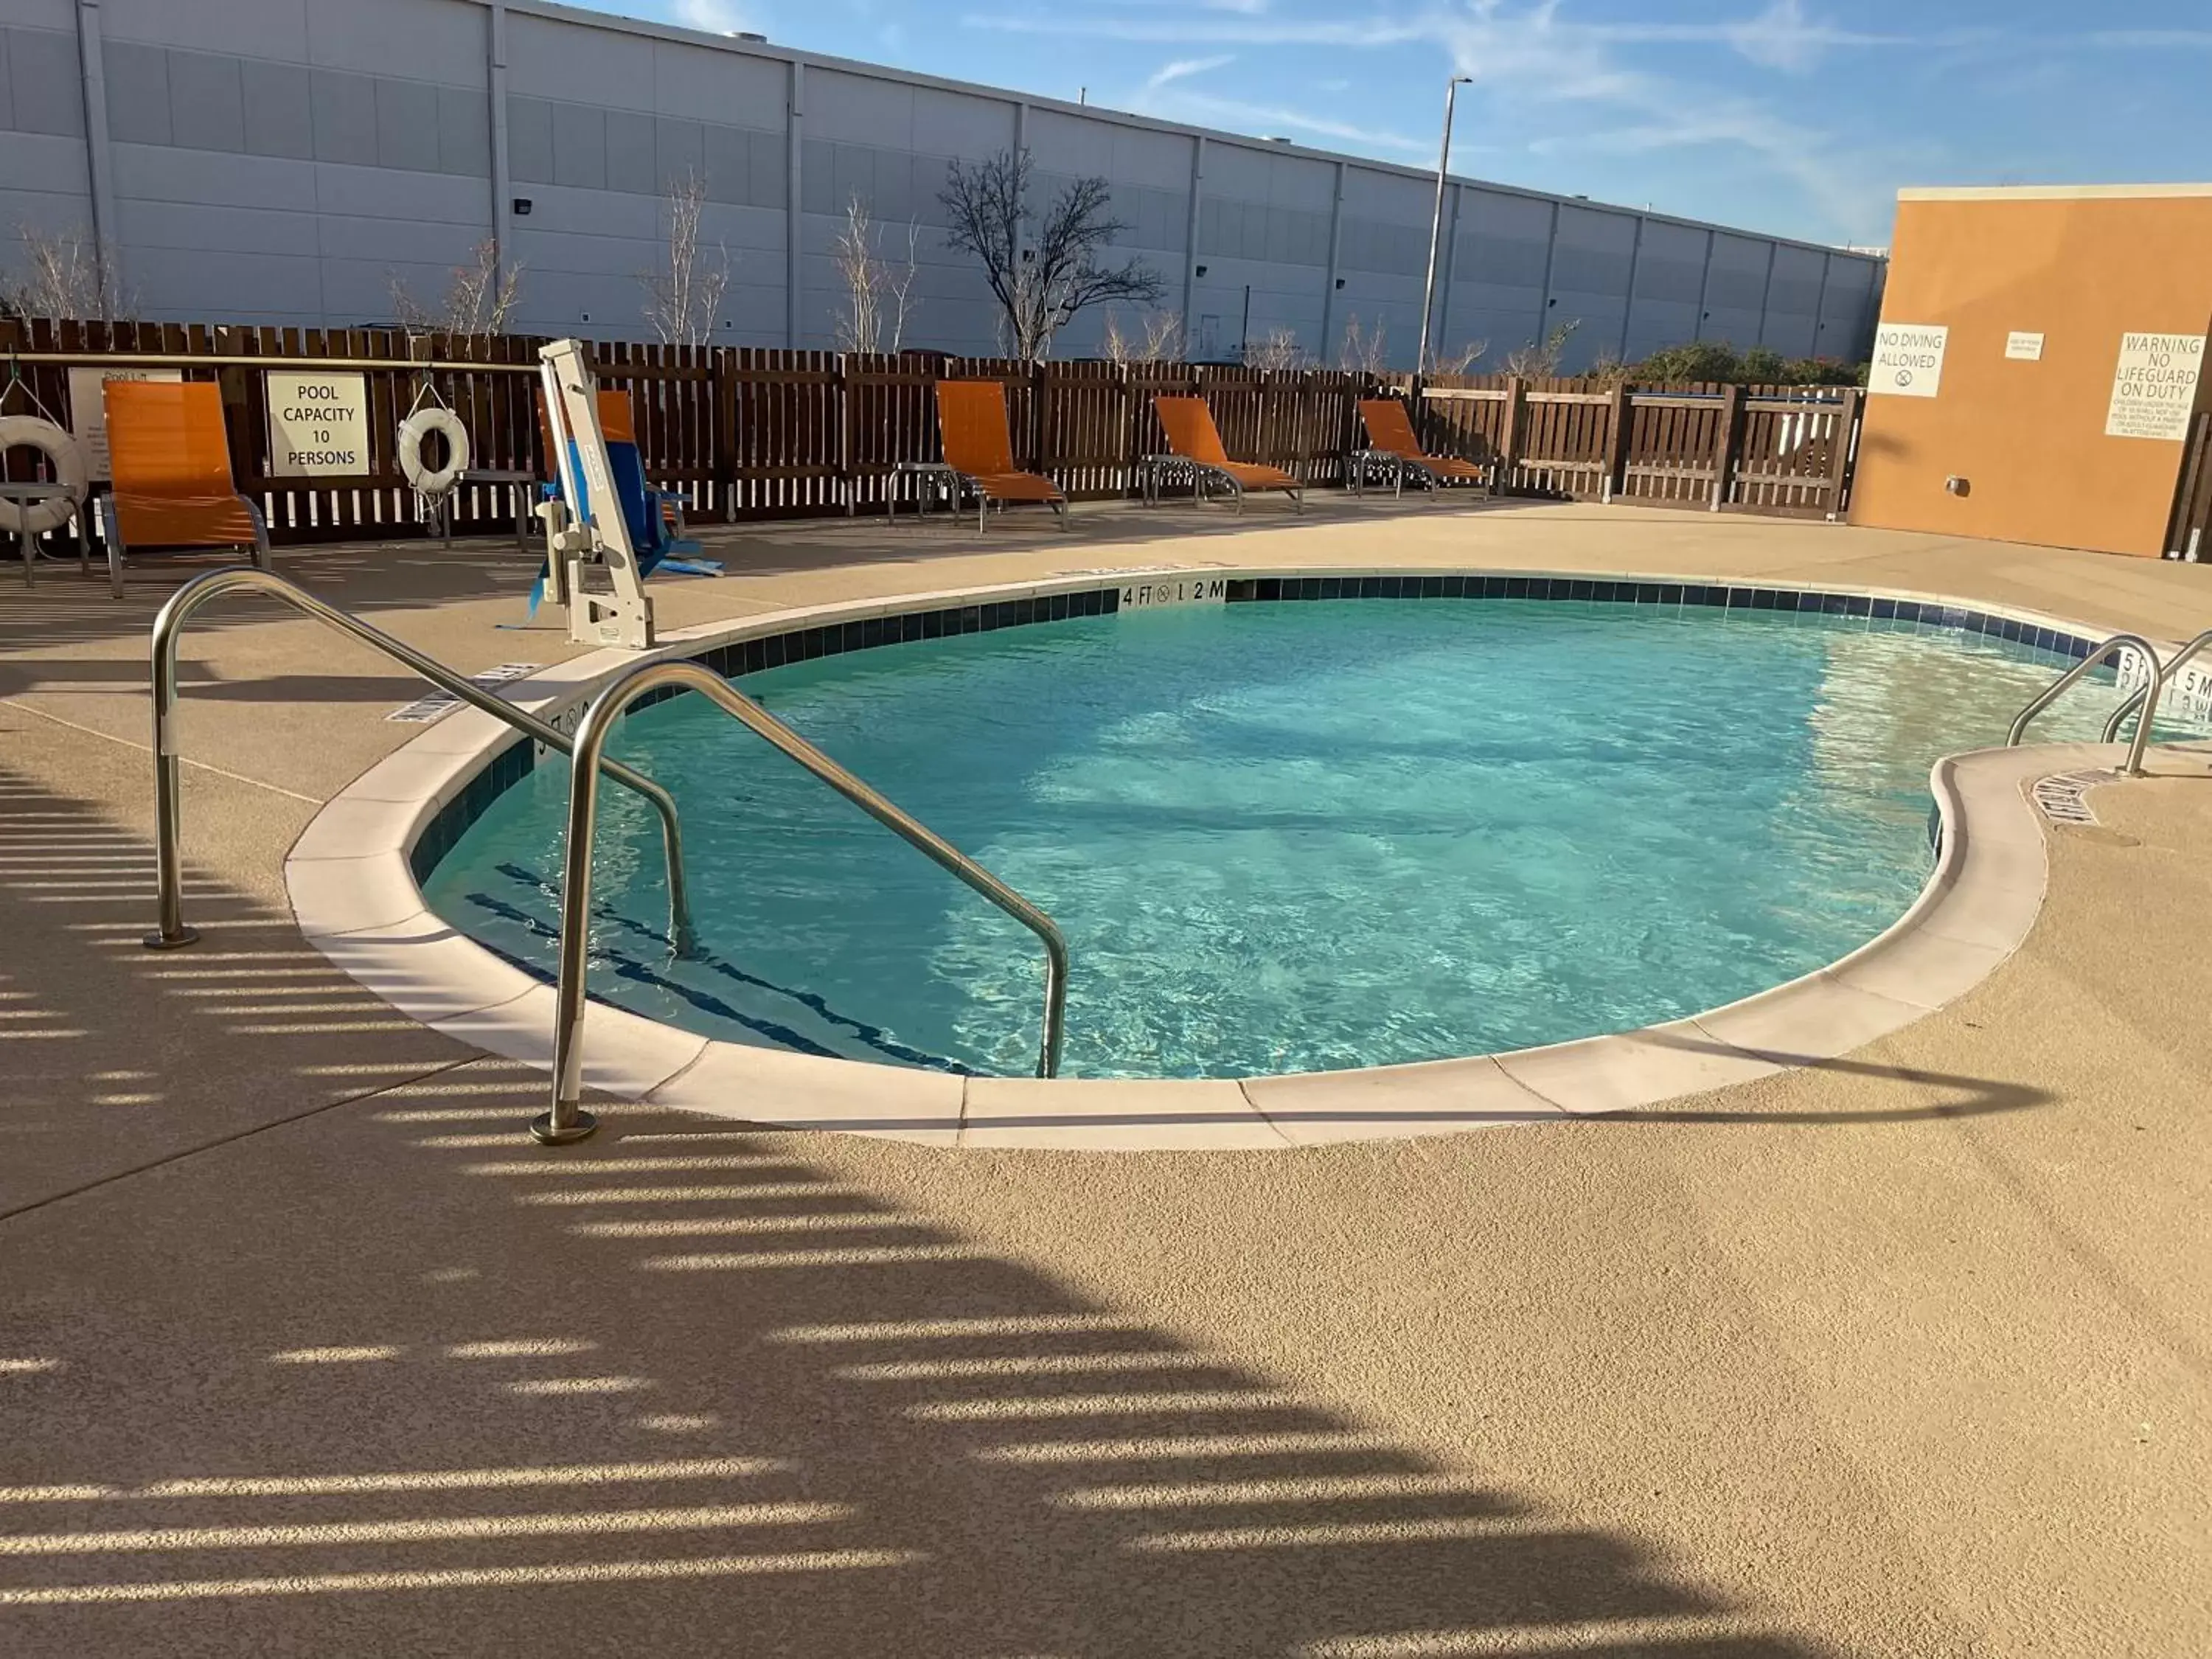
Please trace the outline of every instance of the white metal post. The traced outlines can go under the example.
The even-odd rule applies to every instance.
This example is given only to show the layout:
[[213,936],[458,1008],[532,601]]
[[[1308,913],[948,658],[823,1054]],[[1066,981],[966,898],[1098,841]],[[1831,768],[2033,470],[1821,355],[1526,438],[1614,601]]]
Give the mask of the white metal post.
[[1439,246],[1441,237],[1453,117],[1457,85],[1469,82],[1473,77],[1455,75],[1448,80],[1444,116],[1437,176],[1437,185],[1415,370],[1416,374],[1426,374]]

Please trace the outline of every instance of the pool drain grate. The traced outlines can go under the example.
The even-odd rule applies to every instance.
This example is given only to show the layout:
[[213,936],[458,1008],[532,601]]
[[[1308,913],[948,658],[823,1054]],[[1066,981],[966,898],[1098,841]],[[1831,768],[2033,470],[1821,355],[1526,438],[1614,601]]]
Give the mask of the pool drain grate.
[[2114,780],[2118,775],[2107,769],[2055,775],[2039,781],[2033,791],[2035,801],[2047,819],[2055,823],[2079,826],[2097,826],[2100,821],[2086,799],[2088,789]]
[[[387,714],[387,721],[407,723],[430,723],[459,704],[460,700],[450,692],[439,689]],[[532,663],[505,663],[469,677],[475,684],[488,690],[520,679],[535,672],[541,665]]]

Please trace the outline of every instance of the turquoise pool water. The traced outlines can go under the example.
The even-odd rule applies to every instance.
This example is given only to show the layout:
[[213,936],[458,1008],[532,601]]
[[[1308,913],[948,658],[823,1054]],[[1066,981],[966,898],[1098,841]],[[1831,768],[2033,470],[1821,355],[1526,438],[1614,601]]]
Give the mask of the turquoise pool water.
[[[1942,753],[2002,742],[2012,713],[2069,659],[2029,647],[1907,623],[1679,606],[1375,599],[1147,610],[880,647],[746,676],[738,683],[783,720],[1052,914],[1073,957],[1064,1075],[1209,1077],[1394,1063],[1539,1044],[1662,1021],[1755,993],[1845,955],[1907,908],[1929,872],[1928,768]],[[1042,955],[1029,934],[698,697],[680,697],[634,713],[611,750],[672,788],[684,814],[704,961],[671,961],[657,820],[624,790],[603,790],[592,985],[606,1000],[718,1037],[899,1064],[1019,1075],[1035,1064]],[[550,964],[568,772],[556,757],[495,801],[425,883],[433,908],[483,943],[542,969]],[[2038,735],[2094,737],[2112,695],[2108,684],[2069,701]]]

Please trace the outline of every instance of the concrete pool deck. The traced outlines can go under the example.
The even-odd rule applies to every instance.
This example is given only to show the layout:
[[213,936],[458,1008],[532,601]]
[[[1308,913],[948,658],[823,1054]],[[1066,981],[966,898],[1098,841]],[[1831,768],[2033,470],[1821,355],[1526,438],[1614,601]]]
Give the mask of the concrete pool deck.
[[[185,648],[186,848],[201,946],[166,957],[137,948],[149,918],[144,630],[178,576],[154,566],[120,604],[58,567],[31,592],[0,580],[0,1033],[9,1158],[0,1162],[0,1395],[18,1425],[0,1471],[0,1642],[10,1653],[685,1651],[812,1654],[2192,1654],[2211,1644],[2212,1296],[2206,1266],[2212,819],[2197,757],[2157,753],[2154,778],[2096,791],[2100,827],[2049,830],[2050,892],[2024,947],[1962,1000],[1848,1056],[1637,1113],[1467,1136],[1206,1156],[940,1149],[757,1129],[614,1102],[595,1140],[548,1154],[519,1139],[543,1079],[414,1024],[331,969],[289,922],[283,857],[321,803],[416,730],[384,719],[418,688],[310,623],[257,601],[212,609]],[[1146,564],[1519,566],[1908,587],[2183,638],[2212,622],[2212,574],[2192,568],[1765,520],[1603,508],[1317,503],[1305,520],[1080,511],[1075,535],[831,524],[715,537],[729,579],[658,587],[665,629],[805,605]],[[532,568],[508,548],[401,545],[280,555],[279,571],[463,669],[573,655],[557,631],[507,632]]]

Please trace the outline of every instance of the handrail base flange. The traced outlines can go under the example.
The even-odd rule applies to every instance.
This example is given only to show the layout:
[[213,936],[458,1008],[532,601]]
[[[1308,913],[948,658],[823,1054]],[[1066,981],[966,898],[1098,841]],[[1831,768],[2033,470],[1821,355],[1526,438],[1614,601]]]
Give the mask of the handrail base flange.
[[529,1133],[535,1140],[544,1145],[564,1145],[579,1141],[592,1135],[599,1127],[596,1115],[578,1107],[569,1114],[568,1121],[556,1125],[553,1113],[550,1111],[538,1115],[529,1123]]
[[156,931],[143,935],[142,940],[143,948],[156,951],[179,949],[197,943],[201,936],[198,930],[184,926],[173,935]]

